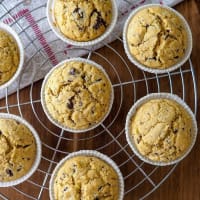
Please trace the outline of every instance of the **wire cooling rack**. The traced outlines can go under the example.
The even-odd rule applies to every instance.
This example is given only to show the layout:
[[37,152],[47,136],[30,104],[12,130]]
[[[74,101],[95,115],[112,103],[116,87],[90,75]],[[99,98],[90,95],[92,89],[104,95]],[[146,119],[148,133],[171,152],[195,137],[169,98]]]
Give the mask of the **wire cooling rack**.
[[[21,116],[28,120],[36,129],[39,133],[42,141],[43,154],[41,164],[33,176],[24,183],[14,187],[0,189],[0,196],[3,200],[26,199],[38,199],[45,200],[49,199],[48,192],[48,186],[51,174],[56,165],[63,157],[76,150],[85,149],[94,149],[106,154],[116,162],[123,174],[125,183],[125,195],[124,199],[133,199],[133,195],[136,199],[143,199],[147,197],[163,183],[175,169],[176,165],[165,167],[157,167],[146,164],[138,159],[130,149],[125,139],[124,128],[126,114],[134,102],[141,97],[152,92],[168,92],[177,94],[190,105],[196,116],[197,108],[197,91],[194,72],[191,60],[190,60],[178,70],[170,73],[159,75],[148,74],[139,70],[129,62],[124,54],[123,49],[122,38],[115,36],[117,41],[109,45],[105,43],[103,49],[97,50],[83,48],[71,47],[66,50],[65,46],[60,45],[55,54],[56,58],[60,61],[72,54],[78,51],[86,52],[85,57],[93,60],[104,66],[111,79],[114,90],[115,96],[113,107],[109,116],[101,125],[94,130],[89,132],[78,134],[69,133],[54,126],[46,117],[42,110],[40,99],[40,92],[41,82],[35,82],[36,78],[41,72],[46,65],[53,67],[52,61],[54,56],[49,56],[44,50],[45,47],[38,46],[38,38],[27,33],[31,25],[23,27],[20,22],[26,15],[13,16],[13,13],[24,4],[30,3],[30,1],[19,2],[15,7],[9,8],[8,1],[1,1],[0,7],[1,11],[0,20],[5,20],[6,17],[11,26],[17,29],[21,38],[25,37],[29,40],[25,46],[26,60],[24,73],[21,74],[18,84],[17,91],[11,98],[7,95],[10,93],[10,88],[5,89],[4,93],[5,97],[0,102],[0,112],[6,112],[16,114]],[[25,70],[32,69],[32,84],[24,90],[21,90],[23,80],[26,75]],[[46,23],[46,18],[44,14],[36,19],[35,24]],[[62,44],[60,40],[56,38],[48,43],[52,48],[56,45]],[[38,10],[45,11],[45,4],[35,8],[31,12],[33,13]],[[49,29],[42,32],[46,38],[52,31]],[[186,85],[191,87],[189,92],[186,88]],[[36,64],[40,67],[33,69]]]

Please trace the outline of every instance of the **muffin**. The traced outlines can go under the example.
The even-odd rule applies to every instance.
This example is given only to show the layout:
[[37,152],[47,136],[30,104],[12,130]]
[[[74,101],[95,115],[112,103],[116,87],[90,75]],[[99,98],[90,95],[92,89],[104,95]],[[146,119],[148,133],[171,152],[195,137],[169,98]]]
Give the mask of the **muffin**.
[[110,24],[112,19],[112,5],[111,0],[90,0],[86,1],[82,0],[65,0],[67,1],[59,0],[55,0],[54,5],[54,10],[55,24],[65,36],[73,40],[78,41],[89,41],[94,39],[98,37],[104,33],[106,29]]
[[194,140],[196,133],[196,128],[194,128],[196,125],[194,121],[194,117],[192,113],[186,105],[182,105],[182,103],[176,101],[176,99],[170,98],[174,96],[168,95],[166,98],[165,95],[153,94],[142,99],[132,108],[128,117],[126,127],[128,141],[131,146],[133,150],[137,152],[144,161],[148,160],[154,164],[158,163],[162,164],[175,162],[185,156],[194,144]]
[[19,55],[19,51],[18,46],[16,42],[12,36],[8,33],[3,30],[0,29],[0,61],[1,59],[0,66],[0,85],[4,84],[5,83],[11,79],[15,73],[18,67],[20,58]]
[[81,46],[88,46],[93,45],[98,43],[104,39],[110,34],[114,27],[116,23],[118,10],[117,9],[117,4],[115,0],[86,0],[88,1],[82,0],[48,0],[47,5],[47,18],[50,25],[52,29],[59,38],[68,43],[72,45]]
[[76,152],[70,154],[66,157],[58,164],[53,173],[50,180],[50,186],[49,191],[51,200],[62,200],[72,198],[72,199],[93,200],[101,199],[104,200],[122,200],[124,192],[124,185],[123,178],[119,169],[115,163],[111,159],[104,155],[96,151],[83,150]]
[[63,62],[59,64],[49,72],[44,81],[41,92],[41,96],[43,107],[47,115],[52,122],[61,127],[67,130],[74,131],[84,131],[93,128],[105,119],[110,110],[112,104],[113,98],[113,93],[111,83],[108,77],[105,73],[103,69],[94,62],[83,59],[71,59]]
[[0,22],[0,61],[1,59],[0,68],[0,90],[1,90],[9,86],[16,80],[20,73],[23,67],[24,57],[24,51],[22,43],[18,35],[11,27],[7,25],[2,22]]
[[139,67],[142,66],[142,69],[151,72],[165,72],[165,68],[167,71],[172,70],[174,66],[182,64],[188,59],[192,49],[191,32],[187,23],[183,17],[174,10],[165,6],[155,5],[147,5],[140,8],[132,13],[126,23],[124,33],[125,49],[131,61]]
[[0,182],[6,182],[13,181],[20,178],[26,174],[31,168],[35,160],[36,156],[36,143],[34,137],[29,129],[23,124],[13,119],[0,118],[0,147],[1,145],[0,152]]

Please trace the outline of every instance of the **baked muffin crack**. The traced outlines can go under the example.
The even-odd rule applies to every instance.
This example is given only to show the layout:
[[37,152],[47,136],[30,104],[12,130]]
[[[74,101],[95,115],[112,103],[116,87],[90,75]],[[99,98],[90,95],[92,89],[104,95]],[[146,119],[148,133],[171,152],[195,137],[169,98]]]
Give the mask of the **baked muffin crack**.
[[131,127],[131,136],[141,154],[155,161],[167,161],[175,159],[183,154],[186,150],[190,144],[191,140],[191,120],[190,118],[181,106],[170,100],[163,99],[159,100],[151,100],[143,105],[137,110],[136,115],[132,118]]
[[110,0],[86,0],[88,1],[82,0],[65,0],[67,1],[60,0],[56,0],[54,4],[54,10],[55,24],[65,36],[73,40],[78,41],[89,41],[94,39],[102,35],[110,24],[112,19],[112,4]]
[[1,132],[0,137],[0,147],[1,145],[0,154],[0,181],[8,181],[15,180],[24,175],[30,170],[35,159],[36,153],[36,146],[35,141],[33,136],[27,127],[24,125],[12,119],[0,119],[0,128]]
[[153,68],[164,69],[170,67],[180,59],[184,56],[187,45],[187,34],[185,29],[183,23],[180,18],[170,11],[160,7],[154,7],[144,9],[135,14],[131,19],[127,29],[127,40],[130,52],[138,61],[148,67]]
[[[54,183],[53,187],[56,200],[62,200],[67,199],[70,197],[76,200],[90,200],[99,199],[106,200],[117,200],[118,198],[119,185],[118,181],[118,177],[116,173],[112,168],[112,167],[107,164],[103,161],[97,158],[88,156],[76,156],[78,157],[71,158],[64,163],[58,171],[55,177]],[[70,176],[73,176],[74,181],[72,183]],[[76,169],[73,173],[74,165],[76,165]],[[67,173],[68,175],[63,176],[64,173]]]
[[101,120],[108,110],[110,104],[112,87],[109,81],[102,71],[91,64],[83,63],[79,61],[74,61],[67,63],[60,67],[54,70],[46,82],[44,93],[44,98],[46,106],[50,115],[57,121],[70,128],[85,128],[90,126],[96,123]]

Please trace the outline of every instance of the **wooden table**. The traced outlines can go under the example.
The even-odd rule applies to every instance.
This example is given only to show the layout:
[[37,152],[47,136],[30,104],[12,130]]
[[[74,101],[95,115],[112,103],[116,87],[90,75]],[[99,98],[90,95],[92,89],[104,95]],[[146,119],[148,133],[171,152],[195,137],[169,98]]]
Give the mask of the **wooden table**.
[[[122,44],[119,40],[112,43],[111,46],[119,52],[122,57],[126,60],[131,67],[130,69],[133,75],[135,80],[143,80],[135,83],[136,93],[134,93],[133,85],[128,84],[122,87],[115,86],[115,101],[110,115],[104,124],[105,126],[109,125],[113,118],[117,117],[113,125],[106,129],[102,126],[88,133],[80,135],[64,132],[62,136],[72,140],[62,140],[58,148],[62,151],[71,152],[82,149],[93,149],[100,148],[101,146],[113,141],[110,145],[100,150],[102,152],[108,155],[112,155],[121,149],[117,143],[112,139],[111,134],[119,141],[122,146],[126,145],[124,133],[118,135],[123,129],[126,115],[134,100],[144,96],[147,92],[146,83],[144,79],[144,74],[130,63],[124,53]],[[198,137],[196,144],[189,156],[180,163],[166,181],[146,199],[153,200],[200,200],[200,163],[199,154],[200,148],[198,144],[200,142]],[[200,75],[200,67],[199,60],[200,44],[199,40],[200,36],[200,0],[188,0],[174,7],[185,16],[191,27],[193,34],[193,50],[191,58],[194,67],[198,89],[200,88],[200,80],[198,76]],[[55,149],[58,141],[58,137],[62,132],[50,123],[43,112],[41,104],[36,102],[32,105],[38,117],[55,135],[50,134],[43,128],[34,114],[30,104],[24,104],[19,110],[17,106],[9,108],[10,113],[20,115],[20,110],[26,120],[32,123],[40,135],[42,141]],[[140,171],[136,170],[132,176],[126,179],[126,191],[132,185],[136,185],[139,181],[144,179],[144,182],[125,196],[125,200],[131,200],[138,199],[153,188],[148,180],[144,178]],[[113,63],[119,75],[122,82],[130,81],[131,77],[129,72],[122,60],[112,51],[107,47],[96,51],[103,55]],[[148,78],[153,76],[147,73],[148,87],[149,92],[170,92],[169,81],[168,77],[155,79]],[[193,85],[191,77],[191,73],[184,73],[184,79],[186,95],[185,100],[191,107],[194,111],[194,100]],[[104,66],[111,77],[113,84],[117,84],[119,82],[116,71],[107,64],[107,62],[98,56],[93,54],[91,58]],[[29,182],[27,182],[16,187],[16,188],[32,195],[37,198],[40,192],[40,187],[34,186]],[[0,189],[1,193],[13,200],[29,199],[22,195],[14,189]],[[128,159],[127,152],[131,157],[133,154],[129,147],[126,147],[126,152],[122,151],[116,156],[111,157],[119,164],[123,164]],[[173,92],[181,96],[183,95],[180,76],[172,75],[173,88]],[[130,160],[120,168],[124,176],[134,171],[137,167]],[[168,168],[162,168],[157,170],[150,178],[159,182],[165,174]],[[30,87],[20,91],[20,103],[30,102],[29,94]],[[40,99],[40,93],[41,81],[34,84],[32,93],[34,101]],[[31,179],[31,181],[36,182],[41,185],[45,177],[43,173],[37,171]],[[55,152],[47,146],[43,146],[43,156],[48,159],[51,159]],[[44,171],[48,170],[50,163],[42,159],[39,169]],[[17,97],[15,93],[8,98],[8,105],[17,104]],[[104,131],[94,139],[77,141],[77,139],[86,138],[100,131]],[[145,164],[141,168],[148,174],[155,168]],[[41,199],[48,200],[48,190],[45,188],[41,195]],[[57,152],[54,160],[58,162],[65,154]],[[135,157],[133,157],[134,161],[140,166],[141,161]],[[0,101],[1,106],[6,106],[6,99]],[[48,183],[50,176],[47,176],[47,181],[44,186],[48,188]],[[160,88],[157,87],[157,79],[160,84]],[[50,173],[56,165],[53,164]],[[199,108],[197,116],[199,122]],[[198,104],[199,102],[200,94],[198,94]],[[2,112],[7,112],[5,108]],[[187,68],[188,64],[183,69]],[[122,105],[121,109],[118,108]],[[117,114],[118,109],[119,113]]]

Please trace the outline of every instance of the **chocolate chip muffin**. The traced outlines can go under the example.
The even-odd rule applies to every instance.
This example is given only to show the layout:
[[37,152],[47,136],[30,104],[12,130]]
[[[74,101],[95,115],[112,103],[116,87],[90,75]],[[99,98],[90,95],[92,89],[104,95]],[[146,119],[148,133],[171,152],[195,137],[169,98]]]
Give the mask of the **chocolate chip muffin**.
[[44,86],[43,94],[44,104],[44,108],[46,108],[48,113],[50,117],[60,125],[69,129],[78,130],[83,130],[92,127],[100,122],[105,117],[108,112],[110,108],[112,97],[112,89],[111,84],[108,78],[103,71],[86,61],[78,60],[71,60],[57,67],[47,76],[47,80]]
[[130,134],[138,151],[139,151],[141,155],[153,161],[164,162],[168,162],[176,160],[180,157],[187,151],[190,146],[192,142],[192,120],[190,116],[182,106],[176,102],[172,100],[166,99],[154,99],[147,102],[140,106],[134,115],[131,120],[130,127]]
[[119,196],[119,182],[118,175],[112,167],[108,164],[102,160],[98,158],[90,156],[77,156],[65,161],[56,174],[54,179],[53,186],[54,200],[63,200],[71,198],[75,200],[81,200],[79,199],[86,200],[118,200]]
[[172,11],[164,7],[160,6],[150,6],[142,9],[135,13],[130,20],[127,28],[126,37],[129,50],[131,55],[140,63],[144,65],[149,68],[160,69],[165,69],[169,68],[179,62],[184,56],[188,47],[188,41],[187,32],[184,24],[182,19],[176,14]]
[[55,0],[54,5],[53,12],[55,20],[55,24],[66,37],[72,40],[82,42],[90,41],[102,35],[110,24],[112,19],[112,4],[111,0],[86,0],[88,1],[82,0]]
[[0,152],[0,182],[6,182],[15,180],[22,177],[23,176],[30,170],[35,160],[36,154],[36,145],[35,140],[32,134],[28,128],[24,125],[13,119],[5,119],[1,118],[0,121],[0,147],[1,145]]
[[2,30],[0,30],[0,61],[1,59],[0,66],[0,85],[2,85],[10,80],[13,76],[17,70],[19,63],[20,58],[19,57],[19,50],[16,42],[12,36],[8,33]]

